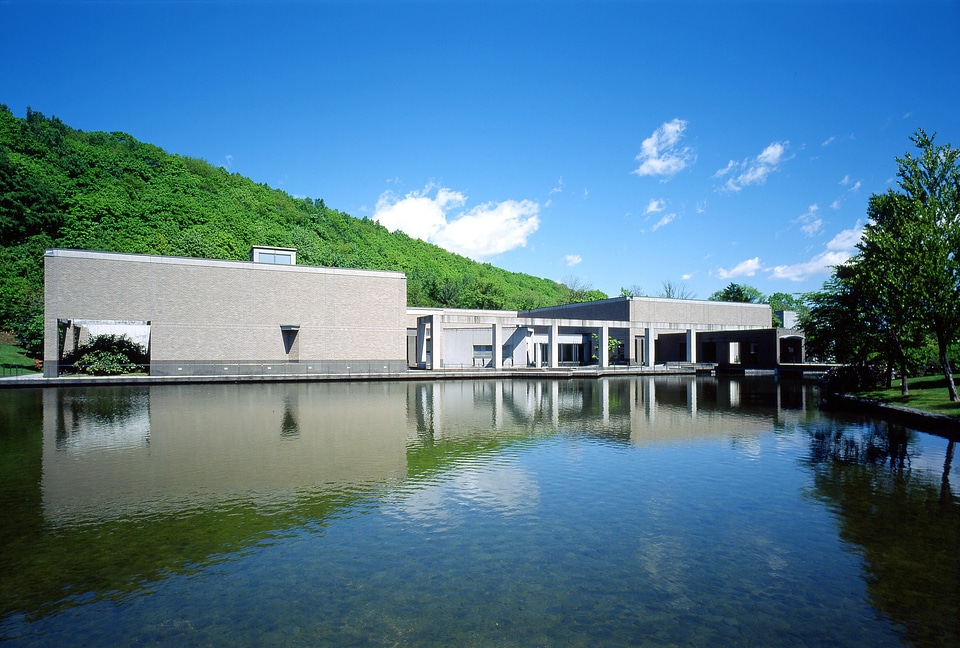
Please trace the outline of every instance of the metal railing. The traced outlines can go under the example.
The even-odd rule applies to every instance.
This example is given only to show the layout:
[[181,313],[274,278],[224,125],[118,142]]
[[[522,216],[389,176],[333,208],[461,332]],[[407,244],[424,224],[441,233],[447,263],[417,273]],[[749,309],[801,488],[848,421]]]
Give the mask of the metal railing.
[[0,377],[13,377],[25,375],[32,375],[36,373],[35,369],[26,365],[21,365],[9,363],[3,363],[0,367]]

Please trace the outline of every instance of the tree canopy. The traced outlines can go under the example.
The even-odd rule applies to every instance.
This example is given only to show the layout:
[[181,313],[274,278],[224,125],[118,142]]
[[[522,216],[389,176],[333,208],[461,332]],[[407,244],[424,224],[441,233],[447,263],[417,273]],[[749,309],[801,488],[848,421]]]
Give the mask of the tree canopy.
[[907,392],[906,376],[921,364],[928,338],[935,342],[937,361],[944,376],[951,401],[959,400],[953,378],[951,354],[960,330],[960,151],[948,145],[939,145],[921,129],[910,138],[919,152],[897,158],[899,190],[871,196],[868,208],[869,220],[855,256],[836,269],[822,291],[810,296],[812,307],[804,325],[810,351],[829,353],[838,361],[863,364],[878,361],[897,368],[903,378],[902,389]]
[[593,288],[579,292],[552,280],[506,271],[486,263],[479,263],[399,232],[391,232],[373,220],[356,218],[327,206],[322,199],[297,198],[196,158],[172,154],[120,132],[82,132],[28,108],[25,119],[14,116],[7,106],[0,105],[0,266],[0,330],[37,331],[37,317],[42,322],[44,250],[51,247],[234,260],[246,260],[252,245],[291,247],[298,249],[298,263],[305,265],[400,271],[406,273],[409,306],[523,309],[565,303],[575,299],[607,297]]
[[708,298],[711,301],[738,302],[739,303],[763,303],[765,298],[762,293],[754,287],[743,284],[737,284],[732,282],[723,289],[715,292]]

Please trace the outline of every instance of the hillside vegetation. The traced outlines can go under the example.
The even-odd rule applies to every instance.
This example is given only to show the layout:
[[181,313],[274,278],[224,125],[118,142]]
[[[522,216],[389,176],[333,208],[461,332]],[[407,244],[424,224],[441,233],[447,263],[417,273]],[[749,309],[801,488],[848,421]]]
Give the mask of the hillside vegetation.
[[390,232],[374,221],[356,218],[326,206],[322,199],[297,198],[198,159],[170,153],[120,132],[83,132],[28,108],[25,119],[14,116],[6,105],[0,109],[0,330],[15,330],[22,341],[42,328],[43,252],[50,247],[233,260],[247,260],[251,245],[294,247],[298,250],[298,264],[398,271],[407,274],[409,306],[522,309],[606,297],[597,290],[577,291],[550,280],[507,271],[454,254],[399,232]]

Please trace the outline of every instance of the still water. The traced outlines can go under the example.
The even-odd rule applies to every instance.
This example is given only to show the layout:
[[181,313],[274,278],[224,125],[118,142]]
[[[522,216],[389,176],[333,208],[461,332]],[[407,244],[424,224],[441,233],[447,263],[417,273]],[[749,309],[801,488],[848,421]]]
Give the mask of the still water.
[[821,414],[811,385],[763,378],[624,377],[607,379],[113,387],[0,391],[0,641],[11,646],[392,646],[957,645],[960,640],[960,475],[948,439],[867,418]]

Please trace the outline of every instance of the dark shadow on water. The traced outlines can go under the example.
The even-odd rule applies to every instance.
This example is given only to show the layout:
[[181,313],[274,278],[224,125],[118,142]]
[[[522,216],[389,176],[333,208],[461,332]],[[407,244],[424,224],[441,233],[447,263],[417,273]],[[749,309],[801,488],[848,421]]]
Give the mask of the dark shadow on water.
[[948,441],[940,476],[915,468],[914,447],[917,433],[894,423],[871,422],[861,428],[822,426],[811,433],[809,463],[814,472],[815,496],[829,505],[839,521],[841,537],[863,556],[866,581],[871,602],[875,608],[901,626],[908,641],[917,646],[960,646],[960,501],[952,493],[949,478],[956,442]]

